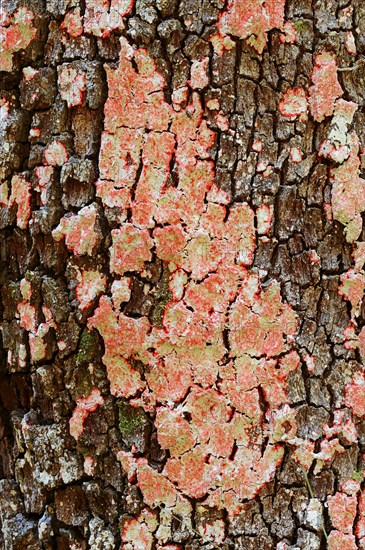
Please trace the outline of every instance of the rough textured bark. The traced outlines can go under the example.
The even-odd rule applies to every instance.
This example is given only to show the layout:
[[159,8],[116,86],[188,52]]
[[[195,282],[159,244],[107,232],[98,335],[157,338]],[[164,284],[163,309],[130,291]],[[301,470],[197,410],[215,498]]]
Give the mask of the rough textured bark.
[[362,0],[3,0],[0,18],[0,229],[1,233],[0,546],[6,549],[215,549],[365,549],[365,422],[364,236],[365,184],[363,178],[365,9]]

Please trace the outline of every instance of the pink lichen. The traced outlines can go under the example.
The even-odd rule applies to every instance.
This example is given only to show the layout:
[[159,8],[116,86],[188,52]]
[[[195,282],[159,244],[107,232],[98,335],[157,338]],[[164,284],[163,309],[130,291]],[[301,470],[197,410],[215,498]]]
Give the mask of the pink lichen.
[[327,439],[331,439],[335,436],[341,436],[341,440],[347,442],[345,443],[349,445],[357,441],[357,432],[355,424],[349,416],[349,411],[346,409],[342,410],[335,410],[333,419],[332,428],[326,425],[322,427],[325,435]]
[[37,33],[36,29],[33,25],[34,15],[31,11],[24,7],[18,8],[10,18],[7,12],[6,7],[2,6],[2,16],[0,20],[0,71],[11,72],[13,69],[13,55],[21,50],[26,49],[34,39]]
[[[199,93],[182,89],[173,96],[174,108],[164,100],[164,81],[146,50],[133,50],[123,37],[118,69],[107,68],[109,96],[104,109],[105,119],[99,162],[100,178],[95,186],[105,208],[116,208],[117,216],[110,249],[110,265],[113,278],[110,297],[103,295],[87,326],[98,331],[104,342],[105,352],[103,357],[112,395],[128,399],[131,405],[154,413],[158,442],[169,455],[161,472],[150,467],[146,458],[135,457],[136,451],[117,453],[130,481],[140,488],[145,506],[160,508],[161,520],[154,537],[161,543],[167,541],[173,514],[179,515],[191,531],[191,506],[187,498],[206,498],[204,505],[222,507],[234,515],[241,500],[253,498],[274,475],[283,458],[285,442],[296,435],[295,415],[288,405],[287,382],[290,374],[299,368],[300,358],[292,348],[297,329],[297,317],[291,308],[281,300],[279,284],[273,282],[262,289],[258,275],[247,271],[252,264],[256,245],[255,212],[247,203],[231,204],[230,196],[214,184],[215,172],[210,150],[215,141],[215,134],[208,126]],[[146,278],[154,256],[163,261],[172,295],[164,306],[160,322],[153,326],[145,315],[135,319],[119,310],[130,297],[132,273]],[[78,214],[63,218],[53,234],[56,240],[66,239],[66,245],[75,254],[89,253],[94,249],[93,231],[95,219],[83,208]],[[147,548],[152,538],[143,515],[128,522],[122,536],[131,549],[141,539]],[[258,233],[265,234],[270,230],[273,208],[264,205],[256,211]],[[203,536],[221,541],[224,534],[219,521],[203,528]],[[269,2],[266,8],[257,5],[263,18],[270,12],[270,24],[274,23],[280,7]],[[82,427],[82,410],[77,416],[76,435]],[[267,403],[265,412],[261,405],[262,395]]]
[[17,224],[19,228],[23,229],[27,228],[31,213],[31,190],[32,188],[31,183],[28,182],[24,176],[20,175],[14,175],[11,181],[11,194],[9,200],[9,208],[14,204],[18,205],[17,206]]
[[73,412],[72,417],[69,423],[70,429],[70,433],[77,441],[82,433],[85,420],[88,418],[89,414],[95,411],[100,406],[104,404],[104,399],[101,394],[99,389],[94,388],[88,396],[84,398],[78,398],[76,401],[76,407]]
[[316,56],[315,60],[315,64],[312,75],[312,80],[313,84],[309,89],[309,105],[311,114],[317,122],[322,122],[327,117],[333,114],[335,102],[343,93],[342,89],[338,81],[336,60],[330,53],[324,52]]
[[214,119],[217,126],[221,131],[226,132],[229,130],[229,121],[227,117],[221,113],[217,113],[219,114],[215,115]]
[[356,416],[361,417],[365,416],[365,373],[362,371],[356,373],[350,383],[346,385],[345,391],[345,395],[346,405],[351,408],[353,412]]
[[111,385],[111,394],[119,396],[130,397],[145,387],[145,385],[138,371],[133,369],[129,360],[134,355],[143,350],[144,345],[146,345],[146,338],[149,328],[149,324],[148,320],[144,318],[138,319],[133,319],[121,314],[117,316],[112,307],[111,301],[107,297],[102,297],[99,302],[99,306],[96,310],[94,316],[88,320],[88,328],[96,327],[103,338],[105,347],[105,353],[103,357],[103,361],[107,368],[107,372]]
[[353,530],[353,526],[357,511],[357,500],[356,496],[349,496],[338,491],[334,496],[329,496],[327,499],[329,514],[333,527],[343,533],[351,534]]
[[358,156],[359,150],[359,141],[357,135],[353,133],[348,137],[350,152],[347,160],[337,167],[331,169],[332,195],[332,207],[334,219],[345,225],[346,236],[347,242],[353,242],[359,237],[362,227],[362,219],[361,214],[365,209],[365,180],[360,177],[360,160]]
[[302,160],[302,152],[299,148],[295,147],[292,147],[290,150],[289,154],[290,158],[293,163],[300,163]]
[[26,81],[30,81],[33,80],[33,79],[39,71],[31,67],[25,67],[23,70],[23,74]]
[[106,284],[106,278],[103,274],[98,271],[89,270],[82,270],[77,273],[77,278],[79,282],[76,287],[76,297],[79,303],[80,309],[83,310],[89,307],[93,302],[96,297],[105,290]]
[[218,99],[214,98],[207,101],[206,105],[207,109],[212,110],[219,110],[220,106],[220,103]]
[[355,40],[355,38],[352,32],[347,30],[345,42],[345,46],[347,51],[350,55],[355,55],[357,54],[357,50]]
[[263,144],[261,140],[254,140],[254,141],[252,145],[252,150],[256,152],[262,152],[263,148]]
[[350,302],[352,307],[351,316],[353,320],[360,314],[361,306],[365,288],[365,276],[364,272],[360,272],[353,269],[349,269],[346,273],[342,274],[340,278],[341,282],[341,286],[339,288],[339,294],[344,297]]
[[106,38],[114,29],[124,30],[123,17],[132,11],[134,0],[111,0],[111,2],[107,0],[86,0],[84,22],[84,28],[86,33],[90,33],[100,37]]
[[6,98],[0,98],[0,122],[2,122],[8,119],[9,118],[10,106],[9,100],[8,102]]
[[82,17],[80,14],[80,10],[81,9],[77,8],[67,13],[60,27],[66,31],[72,38],[76,38],[82,35],[83,31],[83,24]]
[[342,163],[349,158],[351,150],[352,135],[348,130],[348,129],[352,123],[354,115],[358,107],[356,103],[346,101],[342,99],[338,99],[335,103],[334,111],[334,115],[332,119],[327,139],[321,144],[319,151],[319,155],[332,160],[337,163]]
[[73,214],[70,216],[62,218],[59,225],[52,232],[53,237],[57,242],[65,238],[66,247],[76,255],[83,255],[85,254],[92,255],[94,250],[100,239],[100,231],[97,220],[97,209],[95,203],[81,209],[77,215]]
[[32,332],[36,333],[36,308],[28,303],[22,302],[18,304],[17,308],[20,315],[20,326],[26,330]]
[[91,476],[94,474],[94,470],[95,464],[94,459],[90,456],[86,456],[84,459],[84,470],[87,475]]
[[54,141],[45,149],[44,154],[45,164],[52,166],[62,166],[67,163],[68,158],[68,154],[66,149],[63,143],[58,141]]
[[38,184],[35,188],[36,191],[40,193],[40,197],[42,205],[48,204],[47,203],[50,195],[52,191],[53,177],[56,169],[52,166],[37,166],[34,172],[38,180]]
[[240,0],[229,0],[226,10],[222,14],[219,21],[219,26],[220,32],[224,35],[232,35],[242,39],[247,39],[248,43],[255,47],[255,48],[261,54],[267,42],[267,33],[274,28],[280,29],[284,27],[284,12],[286,0],[267,0],[264,4],[259,0],[247,0],[245,3]]
[[113,305],[115,310],[118,311],[120,307],[122,302],[128,302],[131,296],[131,279],[127,277],[122,278],[114,281],[111,288]]
[[345,534],[339,531],[333,530],[330,534],[328,538],[328,546],[329,550],[357,550],[358,546],[357,547],[355,536],[351,534]]
[[44,322],[39,322],[36,308],[29,303],[32,295],[32,290],[30,282],[23,278],[20,285],[23,301],[18,304],[17,308],[20,318],[19,325],[28,332],[30,356],[33,363],[38,362],[46,358],[47,346],[45,338],[51,328],[56,328],[51,312],[47,308],[43,307],[42,312],[45,318]]
[[290,21],[286,21],[282,28],[283,33],[280,36],[280,41],[283,43],[295,44],[297,33],[294,25]]
[[150,251],[153,245],[153,241],[150,237],[147,229],[139,229],[130,224],[124,224],[122,229],[116,229],[112,231],[113,244],[110,250],[110,267],[112,272],[122,275],[128,271],[137,271],[143,266],[144,262],[151,260],[152,256]]
[[288,305],[281,302],[279,285],[273,282],[264,293],[257,286],[254,293],[248,293],[244,287],[231,309],[229,321],[230,325],[230,338],[231,352],[234,356],[247,354],[253,357],[260,357],[264,355],[271,357],[279,355],[291,347],[291,340],[296,333],[297,325],[296,315]]
[[209,65],[209,59],[210,58],[206,57],[198,61],[195,61],[192,63],[191,70],[190,86],[194,89],[202,89],[206,87],[209,83],[208,69]]
[[299,118],[304,119],[306,118],[308,111],[308,102],[306,93],[303,88],[297,88],[295,89],[288,89],[284,94],[279,104],[279,111],[282,115],[290,120],[295,120]]
[[235,43],[229,36],[225,36],[218,32],[210,37],[210,43],[211,41],[213,47],[214,53],[220,56],[222,56],[225,51],[229,51],[233,49],[235,47]]
[[365,489],[363,489],[359,495],[358,504],[358,517],[356,522],[355,531],[357,537],[361,546],[364,546],[365,542]]
[[71,65],[63,65],[58,70],[58,83],[60,92],[62,99],[66,101],[69,108],[71,107],[78,106],[83,104],[86,91],[86,74],[83,72],[78,72],[76,68]]
[[155,515],[151,511],[144,510],[139,517],[130,519],[124,522],[123,527],[122,536],[123,548],[126,550],[139,550],[143,548],[143,550],[151,550],[153,543],[153,533],[157,526],[157,520]]
[[271,204],[270,206],[266,205],[263,205],[258,208],[256,212],[257,222],[257,230],[259,235],[265,235],[269,233],[272,224],[273,216],[273,207]]

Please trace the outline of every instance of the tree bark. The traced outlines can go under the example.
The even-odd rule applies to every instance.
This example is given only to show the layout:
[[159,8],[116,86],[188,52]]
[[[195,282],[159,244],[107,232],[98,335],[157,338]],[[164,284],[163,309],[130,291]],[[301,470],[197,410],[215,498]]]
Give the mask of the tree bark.
[[3,0],[0,18],[0,230],[1,234],[0,463],[0,546],[7,550],[74,549],[245,549],[309,550],[365,548],[365,420],[364,238],[365,182],[361,177],[364,164],[365,9],[361,0],[99,0]]

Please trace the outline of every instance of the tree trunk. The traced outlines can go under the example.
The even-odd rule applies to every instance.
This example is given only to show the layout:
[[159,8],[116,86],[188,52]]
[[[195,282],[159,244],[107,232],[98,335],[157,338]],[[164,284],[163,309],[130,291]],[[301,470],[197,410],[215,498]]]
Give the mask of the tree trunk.
[[5,0],[1,8],[0,85],[1,375],[0,392],[0,546],[6,550],[71,549],[113,550],[184,549],[365,549],[365,422],[364,234],[365,184],[363,178],[365,7],[359,0]]

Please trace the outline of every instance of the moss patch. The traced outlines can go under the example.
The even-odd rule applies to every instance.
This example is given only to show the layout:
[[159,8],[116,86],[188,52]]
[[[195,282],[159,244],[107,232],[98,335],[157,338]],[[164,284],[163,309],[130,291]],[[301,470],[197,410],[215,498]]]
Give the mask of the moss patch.
[[88,363],[92,361],[99,352],[98,339],[96,332],[89,332],[88,330],[84,330],[81,335],[78,352],[76,358],[76,365],[79,366],[84,363]]

